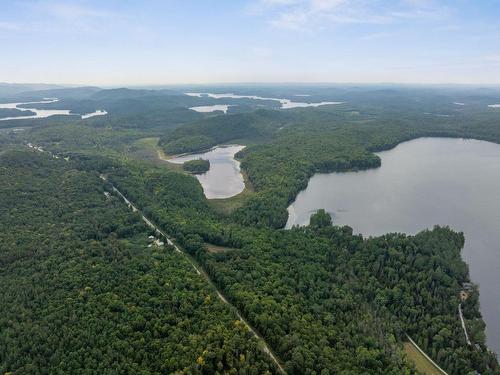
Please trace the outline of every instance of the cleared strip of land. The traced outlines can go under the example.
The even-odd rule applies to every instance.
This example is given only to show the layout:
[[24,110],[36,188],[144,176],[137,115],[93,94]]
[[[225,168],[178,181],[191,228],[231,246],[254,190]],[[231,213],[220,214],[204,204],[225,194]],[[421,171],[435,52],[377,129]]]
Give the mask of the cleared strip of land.
[[415,364],[416,369],[420,372],[426,375],[449,375],[443,370],[422,351],[410,337],[408,337],[409,341],[404,343],[404,349],[407,355],[411,362]]

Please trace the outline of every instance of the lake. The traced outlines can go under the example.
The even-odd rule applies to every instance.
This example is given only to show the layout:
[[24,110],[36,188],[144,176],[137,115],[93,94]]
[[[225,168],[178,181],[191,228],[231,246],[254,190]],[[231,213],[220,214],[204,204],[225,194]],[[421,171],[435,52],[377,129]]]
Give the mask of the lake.
[[18,107],[19,105],[34,104],[39,104],[52,103],[57,101],[57,99],[42,100],[44,101],[21,103],[8,103],[0,104],[0,108],[15,109],[22,111],[30,111],[35,112],[35,115],[18,116],[14,117],[8,117],[0,118],[0,120],[11,120],[24,119],[41,118],[45,118],[54,115],[70,115],[70,110],[43,109],[27,108]]
[[500,354],[500,145],[483,141],[442,138],[422,138],[400,144],[391,150],[378,153],[382,160],[381,168],[364,171],[344,173],[316,174],[310,180],[307,188],[299,193],[294,203],[288,208],[289,218],[286,227],[308,224],[311,213],[322,207],[332,215],[334,224],[351,226],[355,232],[365,235],[379,235],[390,232],[402,232],[413,234],[437,224],[448,225],[454,229],[465,233],[466,244],[461,256],[469,264],[471,280],[480,285],[481,312],[487,325],[488,345],[493,350]]
[[[230,98],[231,99],[250,99],[257,100],[274,101],[278,101],[281,105],[281,109],[301,108],[310,107],[317,107],[325,105],[335,105],[344,103],[342,102],[331,102],[327,101],[312,103],[300,102],[296,102],[289,99],[273,98],[262,97],[254,95],[238,95],[231,93],[213,94],[215,93],[201,93],[189,92],[184,94],[189,96],[202,98],[204,96],[216,99]],[[306,97],[311,95],[297,94],[293,96],[302,97]],[[194,107],[189,109],[200,108],[207,108],[205,107]]]
[[[38,118],[44,118],[49,117],[55,115],[71,115],[70,110],[60,109],[42,109],[23,107],[17,107],[20,105],[36,104],[40,104],[53,103],[59,100],[55,98],[50,98],[35,102],[13,103],[0,103],[0,108],[9,109],[17,109],[21,111],[30,111],[35,113],[35,115],[31,115],[0,118],[0,121],[11,120],[29,119]],[[108,112],[101,110],[94,111],[96,112],[81,115],[81,119],[85,119],[96,116],[104,115]]]
[[210,160],[210,169],[206,173],[196,176],[203,188],[204,193],[207,199],[215,199],[228,198],[238,194],[244,190],[245,185],[240,169],[240,163],[233,157],[236,153],[242,150],[245,146],[239,145],[228,145],[224,146],[218,146],[206,152],[202,153],[190,154],[182,155],[168,159],[169,163],[181,164],[187,161],[201,159]]
[[84,119],[85,119],[97,116],[102,116],[107,114],[107,111],[103,110],[97,110],[94,112],[90,113],[81,115],[81,118]]
[[200,106],[190,107],[189,109],[199,112],[205,113],[217,111],[221,111],[225,113],[227,113],[228,108],[232,105],[211,105],[209,106]]

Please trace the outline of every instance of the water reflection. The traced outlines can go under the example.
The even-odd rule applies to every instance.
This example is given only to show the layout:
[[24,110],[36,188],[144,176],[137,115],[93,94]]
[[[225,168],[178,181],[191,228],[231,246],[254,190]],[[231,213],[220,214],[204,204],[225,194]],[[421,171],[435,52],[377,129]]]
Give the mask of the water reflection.
[[31,108],[23,107],[17,107],[20,105],[37,104],[41,104],[57,102],[59,100],[57,99],[42,100],[44,101],[21,103],[6,103],[0,104],[0,108],[9,109],[16,109],[22,111],[30,111],[36,113],[33,115],[17,116],[0,118],[0,122],[2,120],[32,119],[33,118],[45,118],[54,115],[70,115],[70,110],[42,109]]
[[190,107],[189,109],[199,112],[206,113],[217,111],[221,111],[225,113],[227,113],[228,108],[232,105],[210,105],[208,106],[200,106]]
[[[57,98],[47,98],[41,101],[17,103],[0,103],[0,109],[16,109],[23,112],[34,112],[34,115],[25,115],[15,116],[0,118],[0,121],[11,120],[31,119],[38,118],[44,118],[49,117],[55,115],[79,115],[70,113],[70,110],[62,109],[40,109],[33,107],[27,107],[27,105],[34,104],[43,104],[59,102]],[[86,119],[91,117],[105,115],[108,113],[103,110],[98,110],[91,113],[81,115],[81,119]],[[23,107],[19,106],[23,105]]]
[[203,188],[205,196],[209,199],[229,198],[242,192],[245,186],[243,178],[240,171],[240,163],[234,159],[234,155],[245,147],[240,145],[229,145],[225,146],[219,146],[203,153],[191,154],[179,156],[168,160],[169,162],[181,164],[187,161],[199,159],[201,158],[210,161],[210,169],[206,173],[196,176]]
[[289,207],[288,229],[295,224],[307,224],[311,213],[322,207],[332,213],[334,224],[352,226],[354,231],[366,235],[378,235],[390,232],[414,233],[437,224],[449,225],[456,230],[465,232],[466,244],[462,256],[469,265],[472,280],[480,285],[480,296],[481,310],[487,325],[488,345],[500,354],[500,234],[500,200],[497,195],[500,190],[500,145],[482,141],[434,138],[423,138],[401,144],[392,150],[378,153],[383,162],[381,168],[354,173],[317,174],[312,177],[307,188],[298,195],[295,202]]
[[[227,98],[234,99],[251,99],[255,100],[276,101],[280,103],[282,109],[300,108],[311,107],[317,107],[327,105],[332,105],[341,104],[344,102],[333,102],[327,101],[312,103],[300,102],[296,102],[289,99],[276,98],[272,98],[262,97],[254,95],[238,95],[231,93],[213,94],[215,93],[205,93],[189,92],[184,94],[186,95],[194,97],[207,97],[217,99]],[[293,96],[300,96],[305,97],[310,95],[302,95],[298,94]],[[194,107],[190,109],[199,108],[203,108],[201,107]]]

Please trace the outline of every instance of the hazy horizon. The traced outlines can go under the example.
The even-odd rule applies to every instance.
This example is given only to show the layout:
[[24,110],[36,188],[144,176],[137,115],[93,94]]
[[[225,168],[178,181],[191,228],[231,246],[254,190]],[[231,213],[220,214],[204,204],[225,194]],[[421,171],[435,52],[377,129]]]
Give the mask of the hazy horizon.
[[15,82],[110,86],[138,86],[192,84],[290,83],[383,84],[500,84],[500,27],[496,22],[500,17],[500,9],[494,0],[469,1],[431,0],[368,1],[362,0],[242,0],[211,2],[195,1],[166,1],[153,0],[138,2],[83,0],[21,0],[3,4],[0,19],[0,37],[7,57],[0,62],[0,81]]
[[163,83],[141,83],[119,84],[82,83],[34,82],[7,82],[1,81],[0,85],[16,85],[51,86],[63,88],[92,87],[96,87],[102,89],[117,89],[121,88],[134,89],[151,89],[188,88],[205,87],[209,88],[224,87],[234,88],[235,87],[244,87],[248,88],[253,86],[260,87],[272,86],[281,87],[298,87],[302,86],[307,87],[349,87],[362,86],[385,87],[432,88],[457,88],[461,87],[468,88],[500,88],[500,83],[438,83],[394,82],[293,82],[289,81],[281,82],[206,82],[203,83],[197,82]]

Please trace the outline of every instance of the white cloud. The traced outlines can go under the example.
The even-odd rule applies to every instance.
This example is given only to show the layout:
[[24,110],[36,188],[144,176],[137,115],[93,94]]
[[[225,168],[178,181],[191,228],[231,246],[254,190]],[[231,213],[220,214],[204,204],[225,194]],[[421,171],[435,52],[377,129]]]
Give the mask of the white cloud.
[[260,0],[252,6],[252,13],[267,16],[269,22],[273,27],[296,30],[309,30],[330,25],[347,24],[384,24],[411,19],[416,19],[432,21],[443,19],[449,16],[449,11],[445,8],[437,5],[431,0],[399,0],[391,2],[380,0]]
[[285,12],[280,15],[277,18],[270,21],[270,24],[276,27],[280,28],[289,29],[300,30],[304,29],[309,22],[309,16],[305,13],[299,10],[293,10],[291,11]]
[[278,5],[288,5],[295,4],[300,2],[300,0],[262,0],[261,3],[265,5],[271,6]]
[[56,32],[62,30],[72,33],[84,33],[89,35],[101,33],[110,25],[116,24],[117,21],[123,21],[124,16],[118,12],[107,10],[103,1],[100,7],[90,5],[83,1],[42,0],[26,3],[26,10],[30,13],[38,17],[37,22],[31,22],[32,28],[37,29],[41,32]]
[[74,4],[58,2],[47,2],[44,6],[47,12],[51,14],[56,17],[67,20],[71,21],[76,19],[87,18],[104,18],[109,16],[109,13],[108,13],[91,8],[83,6],[79,4]]
[[310,6],[313,11],[329,11],[334,9],[345,3],[349,3],[348,2],[347,0],[311,0],[310,2]]

